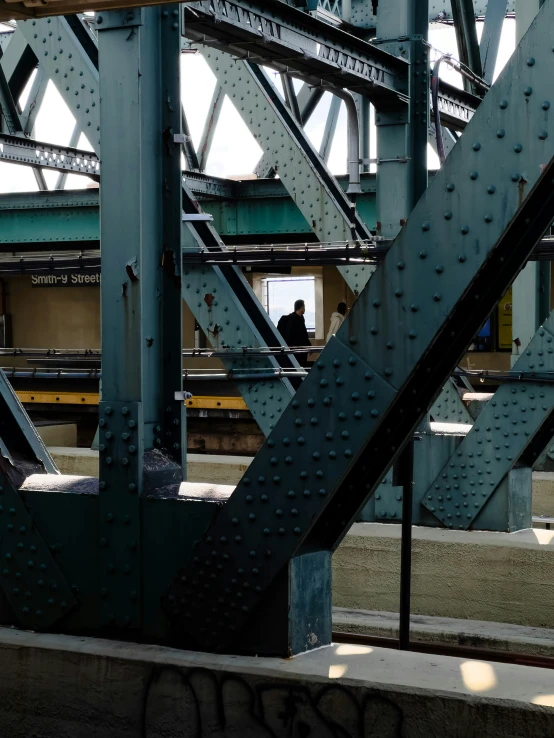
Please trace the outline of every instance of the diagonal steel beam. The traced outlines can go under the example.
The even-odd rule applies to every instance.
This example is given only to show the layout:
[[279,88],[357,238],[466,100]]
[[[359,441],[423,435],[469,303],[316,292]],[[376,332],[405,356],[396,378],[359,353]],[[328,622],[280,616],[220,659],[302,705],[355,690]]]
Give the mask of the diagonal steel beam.
[[[554,23],[554,2],[546,4],[506,68],[479,108],[466,132],[417,204],[410,217],[335,337],[329,344],[231,496],[177,577],[163,605],[175,627],[194,635],[203,648],[229,649],[260,608],[271,606],[264,596],[294,557],[312,550],[334,551],[366,501],[401,452],[485,318],[521,268],[551,222],[554,203],[554,137],[538,135],[545,125],[542,103],[551,93],[550,79],[554,66],[550,29]],[[533,90],[533,106],[527,102],[529,88]],[[499,129],[509,130],[509,136],[498,137]]]
[[493,77],[495,70],[503,27],[503,23],[508,3],[508,0],[488,0],[488,2],[484,25],[480,43],[480,53],[483,73],[483,77],[487,83],[492,84]]
[[[554,435],[554,384],[548,381],[554,371],[554,314],[551,314],[538,331],[513,367],[514,381],[502,384],[479,416],[468,434],[429,487],[422,503],[446,527],[467,530],[495,494],[508,474],[524,456],[528,456],[531,465]],[[534,375],[534,381],[526,381],[525,374]]]
[[222,110],[225,97],[222,86],[217,82],[210,103],[198,149],[199,157],[199,171],[205,172],[219,118]]
[[[474,8],[472,0],[451,0],[452,8],[452,13],[456,34],[460,61],[479,77],[482,77],[482,65],[476,26]],[[464,77],[464,88],[468,91],[472,90],[476,94],[476,88]]]
[[333,95],[330,105],[326,120],[325,127],[319,151],[321,157],[327,166],[329,159],[336,131],[341,105],[341,99]]
[[[54,189],[57,190],[64,190],[67,180],[68,172],[60,172],[56,181]],[[77,126],[74,126],[70,139],[69,144],[70,147],[76,147],[79,141],[81,133]]]
[[0,129],[7,131],[11,135],[23,134],[23,129],[20,121],[18,112],[9,84],[2,66],[0,64]]

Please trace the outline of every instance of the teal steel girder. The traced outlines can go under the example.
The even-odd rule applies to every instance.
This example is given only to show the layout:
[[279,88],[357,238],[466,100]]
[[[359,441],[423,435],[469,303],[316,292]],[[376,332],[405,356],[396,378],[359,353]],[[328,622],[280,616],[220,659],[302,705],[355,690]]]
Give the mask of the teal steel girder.
[[[430,485],[422,503],[445,527],[468,530],[482,511],[492,500],[500,485],[537,439],[542,437],[546,428],[548,440],[554,435],[553,419],[554,407],[554,385],[540,382],[541,375],[547,378],[554,370],[554,314],[551,314],[535,335],[512,369],[516,376],[518,372],[535,374],[538,381],[516,380],[502,384],[476,420],[473,427]],[[544,449],[545,440],[535,456]]]
[[554,2],[548,2],[476,113],[465,134],[414,209],[408,221],[343,324],[300,389],[213,524],[179,574],[164,603],[166,613],[185,636],[192,633],[204,648],[227,649],[237,642],[282,569],[299,553],[316,548],[333,550],[414,431],[484,319],[523,264],[550,223],[554,141],[548,134],[553,57],[549,31],[554,21]]
[[[307,238],[312,230],[279,179],[237,182],[222,180],[223,187],[204,186],[198,177],[185,176],[186,184],[200,199],[204,210],[213,216],[213,228],[224,239],[237,240],[248,237],[264,236],[264,241],[273,235],[284,236],[302,240]],[[99,241],[99,192],[94,190],[70,190],[0,195],[0,244],[44,244],[62,242]],[[375,175],[362,175],[362,194],[357,196],[357,208],[373,231],[376,226],[375,193]],[[347,186],[346,177],[340,177],[336,180],[344,190]]]
[[94,151],[99,155],[100,137],[100,118],[98,88],[98,72],[88,55],[84,53],[81,43],[65,17],[59,16],[18,22],[18,27],[30,47],[38,59],[40,64],[54,84],[75,118],[77,125],[86,136]]
[[98,242],[100,237],[99,212],[99,198],[98,191],[85,190],[35,193],[22,193],[0,196],[0,244],[11,245],[26,244],[47,245],[64,242]]
[[462,400],[457,388],[454,380],[450,379],[445,385],[440,395],[431,407],[430,414],[433,420],[439,422],[466,424],[473,425],[473,419]]
[[50,545],[45,541],[36,525],[32,515],[18,493],[18,488],[27,475],[59,475],[57,468],[5,375],[0,370],[0,410],[2,418],[2,436],[0,443],[0,553],[1,560],[0,583],[4,594],[20,624],[24,627],[40,630],[51,628],[75,607],[76,601],[71,587],[56,561],[57,548],[50,538]]
[[257,0],[203,0],[184,4],[186,36],[202,44],[224,47],[231,53],[246,50],[261,63],[283,72],[293,74],[316,86],[323,84],[339,89],[351,88],[368,95],[375,104],[385,101],[396,101],[400,105],[406,101],[408,65],[404,60],[389,54],[356,37],[276,0],[264,0],[263,4]]
[[143,524],[139,497],[169,485],[180,485],[187,464],[183,404],[174,398],[182,389],[181,228],[182,215],[181,184],[180,30],[178,5],[169,5],[97,14],[95,23],[99,29],[99,76],[102,89],[100,111],[102,129],[110,133],[103,140],[103,177],[101,191],[101,254],[104,267],[101,287],[102,309],[102,399],[99,415],[100,490],[98,516],[101,555],[100,584],[103,591],[100,623],[141,629],[142,574],[141,567]]

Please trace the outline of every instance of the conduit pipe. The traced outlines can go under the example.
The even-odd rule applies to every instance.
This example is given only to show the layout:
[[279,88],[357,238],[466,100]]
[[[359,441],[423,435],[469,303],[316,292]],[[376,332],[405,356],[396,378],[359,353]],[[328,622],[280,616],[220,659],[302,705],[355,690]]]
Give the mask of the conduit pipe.
[[354,98],[351,93],[346,90],[341,90],[333,89],[332,92],[345,102],[347,111],[348,124],[348,167],[349,185],[347,190],[347,194],[358,194],[362,193],[360,176],[360,137],[358,115]]

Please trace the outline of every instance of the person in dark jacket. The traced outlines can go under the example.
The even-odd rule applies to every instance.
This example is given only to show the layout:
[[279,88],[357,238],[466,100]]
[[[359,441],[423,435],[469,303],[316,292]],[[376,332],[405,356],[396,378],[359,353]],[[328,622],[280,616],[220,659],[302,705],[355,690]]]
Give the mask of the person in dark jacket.
[[[278,329],[283,337],[287,345],[292,348],[310,346],[310,342],[304,319],[305,308],[305,304],[303,300],[297,300],[294,305],[294,312],[281,318],[278,324]],[[294,355],[301,367],[306,367],[308,362],[308,353],[294,353]]]

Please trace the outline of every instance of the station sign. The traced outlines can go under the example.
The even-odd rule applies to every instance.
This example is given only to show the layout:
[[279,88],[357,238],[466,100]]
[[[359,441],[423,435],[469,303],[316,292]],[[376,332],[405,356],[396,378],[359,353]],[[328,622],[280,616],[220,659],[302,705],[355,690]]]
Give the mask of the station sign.
[[100,273],[83,273],[81,270],[73,272],[66,272],[62,274],[58,274],[54,273],[48,274],[43,273],[31,275],[31,286],[36,288],[57,287],[89,287],[100,286],[101,282],[101,277]]

